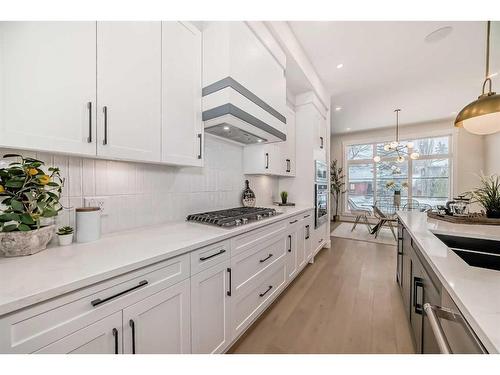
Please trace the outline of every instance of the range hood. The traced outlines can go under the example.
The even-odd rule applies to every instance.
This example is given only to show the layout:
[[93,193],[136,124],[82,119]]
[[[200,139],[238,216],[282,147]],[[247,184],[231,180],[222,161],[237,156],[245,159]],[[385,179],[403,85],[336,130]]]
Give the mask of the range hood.
[[237,142],[245,145],[257,143],[280,142],[286,140],[286,118],[231,77],[227,77],[215,83],[203,88],[203,113],[202,118],[204,122],[205,132]]

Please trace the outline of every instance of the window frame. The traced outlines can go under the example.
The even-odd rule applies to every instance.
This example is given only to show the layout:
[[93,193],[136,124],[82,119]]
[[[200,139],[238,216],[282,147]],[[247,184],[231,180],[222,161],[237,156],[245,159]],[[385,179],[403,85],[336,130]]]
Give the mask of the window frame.
[[[345,172],[346,180],[346,187],[349,187],[349,166],[356,164],[373,164],[373,170],[372,184],[373,188],[373,202],[377,201],[378,197],[377,192],[377,173],[376,162],[372,159],[358,159],[348,160],[348,147],[356,145],[371,145],[373,149],[372,155],[376,156],[377,144],[391,142],[393,137],[381,137],[366,141],[353,139],[349,141],[342,141],[343,168]],[[399,140],[403,142],[416,141],[423,139],[439,138],[448,137],[448,152],[444,154],[420,155],[419,160],[448,159],[448,198],[453,195],[454,175],[454,135],[452,132],[432,133],[426,136],[410,134]],[[408,163],[408,173],[407,178],[409,185],[407,198],[412,200],[413,194],[413,160],[408,157],[406,162]],[[351,214],[348,205],[348,192],[346,192],[342,207],[342,214]],[[382,161],[395,161],[395,157],[382,158]]]

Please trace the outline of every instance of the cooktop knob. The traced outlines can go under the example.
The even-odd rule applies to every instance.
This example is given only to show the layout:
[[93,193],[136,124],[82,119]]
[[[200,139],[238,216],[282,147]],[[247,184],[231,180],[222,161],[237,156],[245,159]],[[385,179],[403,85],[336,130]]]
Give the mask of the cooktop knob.
[[262,220],[262,216],[263,215],[260,214],[256,215],[256,220]]
[[243,223],[242,222],[240,219],[236,219],[235,221],[235,225],[238,226],[239,226]]
[[249,218],[243,218],[242,219],[241,218],[242,224],[247,224],[249,220],[247,219]]

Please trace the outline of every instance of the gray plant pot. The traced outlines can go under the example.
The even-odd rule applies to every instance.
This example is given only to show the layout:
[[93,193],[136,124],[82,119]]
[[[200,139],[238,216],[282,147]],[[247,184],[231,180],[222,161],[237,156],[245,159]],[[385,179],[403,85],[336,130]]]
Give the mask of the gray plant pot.
[[0,256],[7,257],[11,257],[31,255],[39,252],[45,249],[47,245],[52,238],[55,232],[55,225],[50,225],[36,230],[24,232],[0,232]]

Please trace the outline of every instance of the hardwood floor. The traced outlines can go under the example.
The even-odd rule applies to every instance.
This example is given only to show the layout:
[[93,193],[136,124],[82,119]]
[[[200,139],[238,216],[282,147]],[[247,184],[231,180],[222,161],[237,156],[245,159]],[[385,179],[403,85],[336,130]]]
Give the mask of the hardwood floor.
[[314,264],[308,265],[302,273],[234,346],[230,349],[229,353],[241,354],[246,353],[414,353],[410,331],[403,309],[402,299],[395,278],[396,250],[394,246],[383,245],[346,239],[332,238],[332,249],[322,249],[317,256]]

